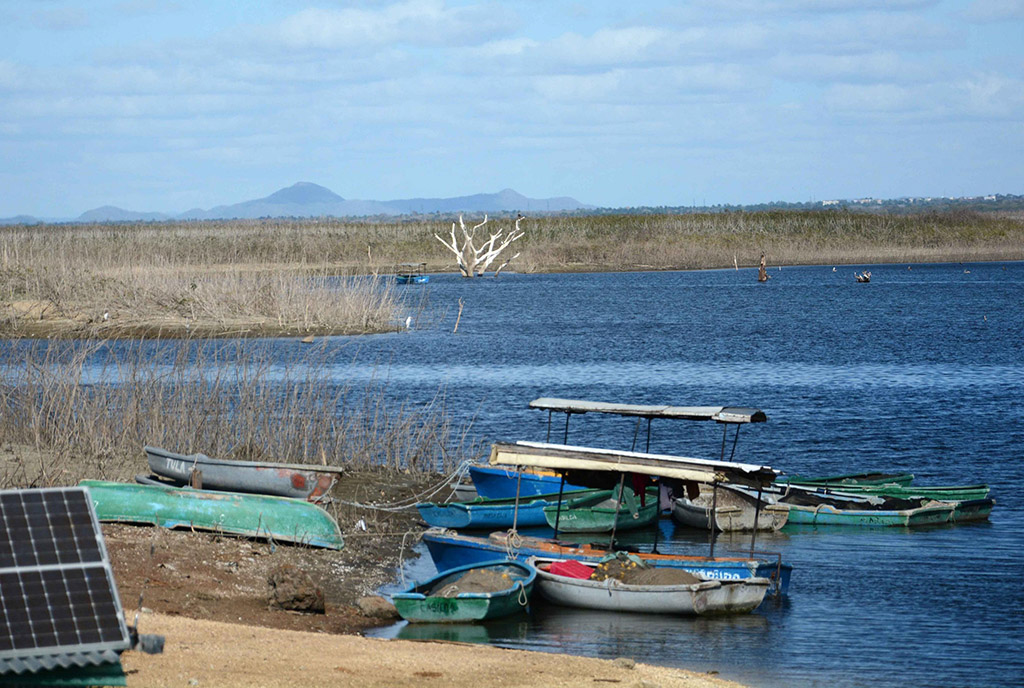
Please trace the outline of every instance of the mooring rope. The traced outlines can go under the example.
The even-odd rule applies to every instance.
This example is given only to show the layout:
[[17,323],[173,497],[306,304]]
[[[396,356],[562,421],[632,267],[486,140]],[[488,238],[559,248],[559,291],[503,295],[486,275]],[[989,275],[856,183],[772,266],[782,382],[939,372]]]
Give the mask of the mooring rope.
[[461,464],[451,473],[446,476],[438,483],[415,495],[391,503],[381,504],[370,504],[334,499],[333,503],[352,507],[369,509],[388,512],[394,512],[406,510],[413,507],[418,503],[426,501],[450,485],[453,480],[460,477],[467,470],[470,462],[466,461]]

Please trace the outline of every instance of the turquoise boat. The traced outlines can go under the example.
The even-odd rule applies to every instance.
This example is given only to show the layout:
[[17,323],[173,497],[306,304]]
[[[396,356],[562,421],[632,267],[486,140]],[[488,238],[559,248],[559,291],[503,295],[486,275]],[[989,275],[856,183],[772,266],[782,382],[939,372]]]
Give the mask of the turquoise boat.
[[633,490],[628,487],[622,487],[620,492],[622,496],[621,500],[616,500],[614,491],[608,490],[568,500],[561,508],[557,505],[543,507],[543,513],[548,524],[559,532],[570,533],[600,533],[630,530],[649,526],[655,523],[659,516],[658,497],[656,488],[647,492],[646,505],[641,506]]
[[331,549],[343,549],[344,541],[336,521],[322,508],[304,500],[282,497],[90,480],[84,480],[79,484],[88,488],[99,520],[105,522],[148,524],[171,529],[193,529]]
[[903,509],[845,509],[826,504],[811,506],[779,504],[789,508],[789,516],[784,530],[794,525],[840,525],[866,527],[911,527],[940,524],[952,522],[956,503],[930,501],[918,507]]
[[[535,568],[514,560],[502,559],[466,565],[445,571],[421,583],[417,583],[404,592],[392,594],[392,601],[401,617],[410,622],[425,623],[478,621],[506,616],[526,609],[533,590],[536,573]],[[484,588],[500,588],[492,591]],[[481,591],[472,591],[475,586]]]
[[[519,527],[547,526],[544,508],[559,504],[559,492],[546,494],[525,496],[519,499],[518,514],[516,512],[516,498],[491,499],[480,497],[471,501],[441,503],[427,502],[420,503],[415,506],[423,519],[429,526],[460,529],[503,529],[512,527],[514,523]],[[562,496],[563,509],[573,498],[601,494],[606,498],[612,494],[612,490],[576,490],[564,492]]]

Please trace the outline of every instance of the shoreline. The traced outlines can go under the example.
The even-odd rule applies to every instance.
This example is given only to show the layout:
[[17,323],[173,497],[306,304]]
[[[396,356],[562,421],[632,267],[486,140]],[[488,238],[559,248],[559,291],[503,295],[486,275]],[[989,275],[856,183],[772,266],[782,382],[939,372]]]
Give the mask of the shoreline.
[[226,688],[257,686],[264,688],[302,688],[313,685],[329,688],[378,688],[398,686],[440,686],[455,688],[477,688],[481,686],[564,687],[603,684],[656,688],[744,688],[740,684],[709,674],[645,664],[626,658],[607,660],[560,654],[440,641],[382,640],[357,636],[282,630],[151,613],[139,616],[140,633],[164,635],[166,642],[163,655],[147,655],[133,650],[121,656],[129,685],[159,688],[193,685]]

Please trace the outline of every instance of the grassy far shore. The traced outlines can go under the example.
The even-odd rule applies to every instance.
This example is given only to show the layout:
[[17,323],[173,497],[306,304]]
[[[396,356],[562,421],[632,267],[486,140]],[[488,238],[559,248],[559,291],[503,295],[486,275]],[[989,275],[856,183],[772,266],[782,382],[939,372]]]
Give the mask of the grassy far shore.
[[[349,334],[386,331],[404,319],[401,302],[386,275],[399,263],[425,261],[432,272],[455,271],[453,257],[433,236],[449,232],[451,219],[375,222],[322,219],[12,226],[0,228],[0,336],[149,337]],[[764,252],[770,265],[903,263],[1024,259],[1024,213],[983,214],[959,211],[910,215],[783,211],[673,215],[550,216],[526,219],[524,236],[511,250],[521,252],[508,269],[523,272],[558,272],[696,269],[755,266]],[[510,219],[497,217],[484,229],[508,227]]]

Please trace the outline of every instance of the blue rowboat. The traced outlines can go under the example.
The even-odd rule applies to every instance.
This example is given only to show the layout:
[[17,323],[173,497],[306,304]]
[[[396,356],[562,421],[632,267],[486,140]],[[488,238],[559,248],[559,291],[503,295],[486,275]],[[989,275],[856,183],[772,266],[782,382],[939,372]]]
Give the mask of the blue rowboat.
[[[513,522],[519,527],[546,526],[547,522],[544,511],[545,507],[557,507],[559,494],[556,493],[528,496],[519,500],[518,516],[516,516],[516,497],[497,499],[478,498],[471,501],[442,503],[426,502],[417,504],[416,507],[424,521],[431,527],[454,528],[500,529],[513,527]],[[603,499],[611,495],[611,490],[576,490],[563,493],[562,505],[563,509],[570,499],[592,494],[601,495]]]
[[[514,470],[498,467],[475,466],[470,465],[469,474],[480,496],[493,499],[514,498],[517,493],[517,482],[520,496],[533,496],[559,492],[562,477],[553,471],[539,470],[518,472]],[[584,486],[565,483],[563,490],[572,491],[588,489]]]
[[[530,556],[578,559],[582,561],[599,561],[611,552],[585,544],[577,544],[528,536],[518,536],[510,543],[506,532],[491,533],[489,537],[478,537],[432,528],[423,533],[422,538],[438,570],[443,571],[512,555],[517,560],[524,561]],[[758,577],[771,579],[774,587],[783,594],[787,594],[793,565],[778,561],[733,557],[709,557],[667,554],[635,553],[630,554],[655,565],[681,568],[708,579],[735,580]]]
[[502,617],[526,609],[532,591],[537,571],[532,567],[514,560],[501,559],[472,564],[445,571],[402,592],[392,595],[392,601],[401,617],[411,622],[467,622]]

